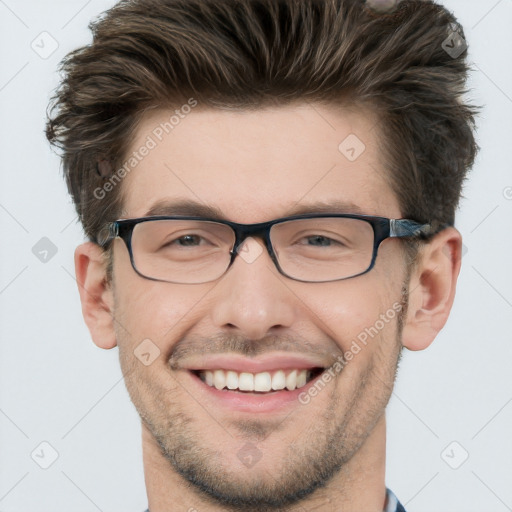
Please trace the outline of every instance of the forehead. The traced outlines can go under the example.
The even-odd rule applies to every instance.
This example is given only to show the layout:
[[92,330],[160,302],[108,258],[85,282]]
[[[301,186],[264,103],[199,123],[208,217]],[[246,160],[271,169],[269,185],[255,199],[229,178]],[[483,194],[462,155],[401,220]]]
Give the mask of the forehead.
[[224,217],[234,221],[252,223],[288,215],[298,210],[315,210],[324,205],[336,204],[336,210],[354,210],[360,213],[399,217],[400,213],[396,198],[388,183],[380,150],[377,119],[371,112],[314,104],[298,104],[289,106],[247,111],[193,108],[154,111],[142,119],[126,159],[131,169],[122,182],[124,200],[123,217],[146,216],[155,204],[192,202],[218,210]]

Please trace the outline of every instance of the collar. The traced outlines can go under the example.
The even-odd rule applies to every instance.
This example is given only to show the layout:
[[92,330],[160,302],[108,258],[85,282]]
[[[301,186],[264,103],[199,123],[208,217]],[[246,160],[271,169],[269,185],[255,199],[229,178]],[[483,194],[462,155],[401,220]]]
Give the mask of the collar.
[[385,507],[383,512],[405,512],[405,510],[395,495],[391,490],[387,488],[386,491],[386,500]]

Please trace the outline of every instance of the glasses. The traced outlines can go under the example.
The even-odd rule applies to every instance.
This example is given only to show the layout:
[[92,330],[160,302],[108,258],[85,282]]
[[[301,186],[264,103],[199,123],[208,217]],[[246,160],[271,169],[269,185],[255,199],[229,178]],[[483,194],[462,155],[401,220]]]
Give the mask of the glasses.
[[199,284],[217,280],[229,269],[242,249],[248,237],[255,237],[263,240],[267,251],[279,272],[290,279],[303,282],[327,282],[347,279],[364,274],[373,268],[380,243],[387,238],[407,238],[424,239],[435,233],[432,226],[405,219],[391,219],[373,216],[345,214],[313,214],[283,218],[256,224],[241,224],[222,220],[199,217],[177,216],[156,216],[114,221],[106,225],[97,242],[104,248],[116,237],[123,239],[128,249],[132,266],[136,273],[147,279],[180,284]]

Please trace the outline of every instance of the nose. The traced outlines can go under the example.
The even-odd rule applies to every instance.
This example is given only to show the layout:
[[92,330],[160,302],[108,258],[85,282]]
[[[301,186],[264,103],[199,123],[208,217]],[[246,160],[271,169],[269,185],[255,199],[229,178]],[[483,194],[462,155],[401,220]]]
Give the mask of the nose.
[[279,274],[262,242],[249,236],[240,248],[232,266],[222,278],[220,283],[215,288],[215,297],[212,297],[212,319],[216,328],[237,333],[253,340],[261,339],[277,330],[291,327],[296,316],[296,297],[283,281],[287,279]]

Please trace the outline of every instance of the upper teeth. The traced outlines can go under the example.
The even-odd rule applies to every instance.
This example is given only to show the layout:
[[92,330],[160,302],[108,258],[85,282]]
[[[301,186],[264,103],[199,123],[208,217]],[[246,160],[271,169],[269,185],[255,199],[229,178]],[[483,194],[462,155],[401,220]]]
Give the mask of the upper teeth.
[[284,370],[279,370],[272,373],[268,372],[263,372],[254,374],[246,372],[239,373],[234,371],[218,369],[213,371],[208,370],[200,372],[201,379],[208,385],[214,387],[219,390],[226,388],[233,390],[266,392],[272,390],[281,390],[285,388],[291,390],[302,387],[306,384],[308,377],[309,370],[293,370],[286,374]]

